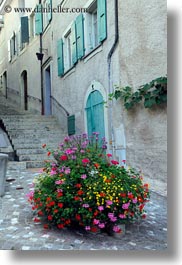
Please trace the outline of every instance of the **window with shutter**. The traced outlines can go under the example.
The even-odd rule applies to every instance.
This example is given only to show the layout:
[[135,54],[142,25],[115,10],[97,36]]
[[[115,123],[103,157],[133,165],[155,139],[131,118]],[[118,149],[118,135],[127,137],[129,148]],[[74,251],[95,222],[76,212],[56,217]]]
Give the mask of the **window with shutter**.
[[64,66],[65,72],[67,71],[71,68],[73,64],[72,63],[72,57],[71,42],[71,30],[70,28],[64,36]]
[[71,115],[73,116],[69,116],[68,119],[68,135],[71,136],[69,135],[74,135],[75,133],[75,115]]
[[98,22],[98,30],[99,42],[100,42],[104,41],[107,37],[107,15],[106,0],[97,0],[97,6]]
[[76,24],[74,21],[71,27],[71,45],[72,59],[72,63],[74,64],[76,63],[78,59],[77,54],[77,49],[76,34]]
[[84,45],[84,18],[82,13],[81,15],[79,15],[76,19],[76,34],[77,50],[77,58],[79,59],[83,57],[84,55],[84,50],[85,52]]
[[21,39],[22,43],[28,43],[29,41],[29,23],[28,16],[23,17],[19,18],[21,19]]
[[43,23],[42,10],[42,6],[40,3],[39,6],[38,4],[36,8],[35,19],[35,34],[38,35],[42,33],[43,31]]
[[63,41],[61,38],[59,41],[58,39],[57,46],[57,58],[58,72],[58,76],[63,76],[64,72],[64,63],[63,48]]

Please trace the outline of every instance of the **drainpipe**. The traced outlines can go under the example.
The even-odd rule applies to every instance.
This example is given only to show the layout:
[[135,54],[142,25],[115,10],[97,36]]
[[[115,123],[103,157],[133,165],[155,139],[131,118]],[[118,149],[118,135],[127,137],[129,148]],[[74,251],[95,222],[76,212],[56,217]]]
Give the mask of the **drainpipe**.
[[[41,114],[44,115],[44,99],[43,92],[44,94],[43,88],[44,90],[43,83],[43,66],[42,68],[43,62],[43,57],[42,55],[40,62],[40,68],[41,84]],[[40,35],[40,54],[42,54],[42,32]]]
[[[113,92],[111,76],[111,67],[112,57],[116,49],[119,39],[119,24],[118,7],[118,0],[116,0],[114,1],[115,11],[115,37],[114,42],[108,54],[107,60],[108,66],[108,78],[109,88],[108,90],[109,94]],[[113,118],[112,120],[113,114],[113,102],[111,102],[111,105],[109,111],[109,121],[111,133],[111,138],[112,152],[114,158],[115,156],[115,138],[114,133]]]

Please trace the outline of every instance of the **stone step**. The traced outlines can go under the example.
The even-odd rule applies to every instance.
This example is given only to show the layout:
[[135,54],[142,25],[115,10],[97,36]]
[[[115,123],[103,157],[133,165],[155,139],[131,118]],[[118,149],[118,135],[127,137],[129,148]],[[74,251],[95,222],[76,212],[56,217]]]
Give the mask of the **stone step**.
[[2,118],[9,121],[13,121],[15,118],[18,122],[18,120],[21,121],[30,119],[31,120],[48,120],[52,119],[55,120],[56,118],[56,117],[51,115],[49,116],[35,114],[27,113],[28,114],[22,113],[24,114],[17,114],[13,115],[13,118],[12,115],[7,115],[9,114],[3,115],[1,115]]
[[47,154],[47,150],[42,148],[37,149],[39,148],[31,149],[26,149],[20,148],[22,149],[18,149],[17,148],[16,153],[18,156],[22,155],[37,154]]
[[[24,149],[41,149],[42,147],[42,143],[37,143],[39,144],[33,143],[21,143],[21,146],[17,143],[15,144],[14,145],[15,150],[17,150],[21,148]],[[58,142],[54,142],[56,143],[49,143],[47,144],[47,148],[52,149],[57,149],[58,145]]]
[[42,122],[41,123],[35,124],[31,123],[23,124],[19,125],[15,123],[13,124],[9,123],[11,124],[5,125],[5,126],[8,131],[15,131],[32,130],[36,131],[41,130],[47,130],[47,131],[51,130],[60,129],[60,127],[58,123],[56,122],[49,122],[51,123],[45,122],[46,123]]
[[21,170],[21,171],[26,169],[26,162],[20,162],[8,161],[7,170]]
[[32,133],[26,132],[24,134],[20,134],[16,133],[12,134],[8,133],[9,136],[11,140],[18,139],[26,139],[24,138],[34,139],[45,138],[49,139],[53,137],[57,138],[56,139],[60,137],[60,138],[64,137],[62,136],[62,132],[58,131],[55,131],[55,133],[53,132],[44,132],[40,133],[42,132],[36,133],[37,132]]
[[[45,167],[46,163],[45,161],[26,161],[26,168],[41,168]],[[49,161],[51,162],[51,160],[46,160]]]
[[20,145],[25,143],[26,140],[26,143],[31,144],[35,144],[33,143],[40,144],[48,144],[46,145],[50,144],[55,143],[53,144],[57,143],[57,146],[61,141],[62,143],[62,137],[48,137],[44,138],[38,138],[40,139],[34,138],[22,138],[12,139],[12,143],[13,145],[16,144],[16,145],[18,144]]
[[48,154],[28,154],[26,155],[20,155],[19,157],[19,161],[42,161],[49,160],[53,160],[53,157],[49,156],[46,155]]

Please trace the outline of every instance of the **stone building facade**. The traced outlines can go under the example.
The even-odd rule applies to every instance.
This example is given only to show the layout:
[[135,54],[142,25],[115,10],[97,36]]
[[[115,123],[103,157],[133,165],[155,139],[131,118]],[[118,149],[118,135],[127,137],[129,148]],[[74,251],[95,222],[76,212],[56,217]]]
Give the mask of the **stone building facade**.
[[[156,78],[167,74],[167,4],[165,0],[139,1],[130,0],[126,1],[115,0],[111,1],[105,0],[66,0],[62,1],[54,0],[30,1],[16,0],[2,1],[0,8],[1,19],[0,30],[0,88],[3,94],[22,108],[48,115],[56,115],[63,127],[68,127],[69,134],[98,131],[107,138],[109,151],[121,162],[126,159],[128,164],[142,169],[146,175],[153,179],[167,181],[167,114],[166,107],[158,107],[148,111],[140,104],[134,112],[125,110],[120,100],[114,101],[107,106],[102,103],[108,100],[108,95],[113,92],[115,85],[122,86],[130,85],[135,90],[140,86]],[[11,12],[6,10],[7,6],[11,7]]]

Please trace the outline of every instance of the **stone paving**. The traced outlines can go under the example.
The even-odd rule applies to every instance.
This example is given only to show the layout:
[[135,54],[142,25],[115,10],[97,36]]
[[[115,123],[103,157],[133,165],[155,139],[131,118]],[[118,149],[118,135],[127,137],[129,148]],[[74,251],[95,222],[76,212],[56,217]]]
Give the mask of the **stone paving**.
[[30,170],[20,170],[8,170],[6,177],[6,192],[4,197],[0,198],[0,249],[5,250],[141,250],[167,250],[167,197],[152,191],[151,194],[151,199],[146,208],[148,214],[147,218],[138,224],[131,224],[126,226],[126,233],[119,237],[109,236],[104,233],[92,234],[85,231],[68,229],[60,230],[55,229],[45,230],[41,224],[36,224],[33,220],[34,216],[31,207],[27,201],[26,195],[30,189],[33,178],[38,174],[38,169]]

